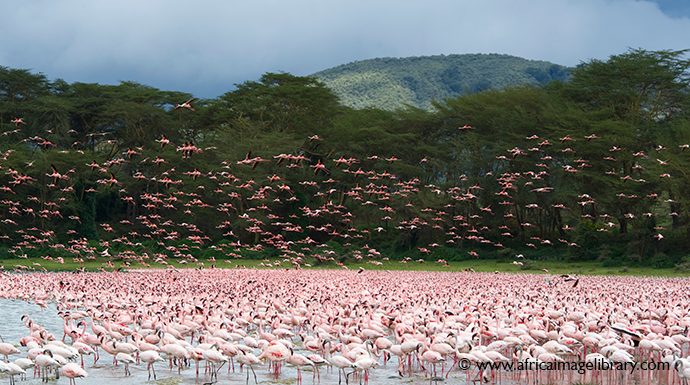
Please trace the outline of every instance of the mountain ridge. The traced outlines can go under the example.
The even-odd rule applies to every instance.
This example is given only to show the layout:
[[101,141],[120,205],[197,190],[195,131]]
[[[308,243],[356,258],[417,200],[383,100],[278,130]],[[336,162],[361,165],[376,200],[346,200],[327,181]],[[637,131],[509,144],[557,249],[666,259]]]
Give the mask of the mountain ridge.
[[522,85],[543,85],[553,80],[565,80],[569,77],[570,68],[543,60],[532,60],[510,55],[490,53],[491,54],[456,54],[406,57],[384,57],[355,61],[326,69],[311,75],[325,83],[341,100],[343,104],[356,108],[367,108],[371,107],[392,110],[410,105],[425,109],[431,109],[433,101],[440,101],[466,94],[491,89],[497,89]]

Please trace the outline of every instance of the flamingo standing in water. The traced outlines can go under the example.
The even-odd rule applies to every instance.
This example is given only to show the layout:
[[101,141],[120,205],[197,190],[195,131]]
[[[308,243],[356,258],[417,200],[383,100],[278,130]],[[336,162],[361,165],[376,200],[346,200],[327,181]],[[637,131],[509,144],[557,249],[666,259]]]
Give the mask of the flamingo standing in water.
[[690,380],[690,357],[686,358],[680,358],[674,361],[673,368],[677,373],[682,382],[683,385],[688,385],[688,381]]
[[49,369],[53,368],[57,369],[60,365],[58,361],[53,358],[53,353],[48,350],[44,350],[43,352],[35,357],[34,361],[37,367],[40,369],[42,377],[42,382],[48,382]]
[[281,343],[273,341],[266,347],[258,357],[259,361],[268,360],[273,367],[274,375],[277,378],[280,372],[280,368],[282,363],[289,357],[290,353],[290,349]]
[[291,365],[295,366],[297,369],[297,381],[300,385],[302,381],[301,368],[305,366],[310,366],[315,367],[314,363],[305,356],[300,354],[295,354],[291,348],[290,350],[290,355],[287,357],[286,362]]
[[87,373],[83,368],[78,365],[74,363],[68,363],[60,368],[60,372],[61,372],[63,376],[69,378],[70,385],[76,385],[76,378],[84,378],[89,377]]
[[342,381],[342,376],[344,376],[346,380],[346,385],[348,382],[348,376],[345,371],[345,368],[351,368],[354,363],[347,358],[341,355],[337,355],[328,359],[329,364],[338,368],[339,381],[338,384],[340,385]]
[[147,364],[148,377],[148,381],[150,381],[152,372],[153,374],[154,381],[157,380],[155,369],[155,363],[161,361],[165,360],[160,356],[158,352],[153,350],[149,350],[139,353],[139,359]]
[[237,360],[240,364],[241,369],[243,365],[248,367],[250,369],[247,371],[246,384],[248,384],[249,380],[249,370],[251,370],[255,380],[255,384],[258,384],[257,377],[255,372],[253,366],[260,364],[260,360],[254,354],[240,350],[240,354],[238,355]]
[[131,375],[131,371],[129,369],[129,364],[133,364],[137,361],[131,355],[126,353],[120,352],[118,352],[115,356],[115,360],[120,363],[124,363],[124,368],[125,376],[129,376]]
[[21,352],[13,345],[8,343],[2,342],[0,342],[0,354],[4,355],[5,362],[9,362],[9,355],[19,354]]
[[208,349],[203,352],[203,358],[211,364],[211,379],[217,379],[217,373],[221,370],[222,366],[229,362],[229,358],[227,357],[217,350],[213,349]]
[[[367,270],[363,273],[345,270],[269,270],[202,268],[91,273],[49,273],[0,274],[0,298],[47,301],[47,293],[60,292],[53,299],[59,309],[84,308],[96,323],[106,325],[100,335],[101,346],[124,362],[123,355],[140,350],[140,359],[148,364],[149,376],[156,376],[154,367],[163,354],[177,363],[179,373],[188,369],[189,358],[206,360],[214,369],[205,375],[217,379],[217,368],[234,356],[246,371],[246,385],[261,363],[270,362],[269,370],[279,376],[282,363],[297,366],[300,380],[306,365],[316,367],[324,361],[338,370],[339,384],[356,374],[363,383],[378,372],[382,350],[400,357],[412,375],[433,371],[432,365],[447,362],[452,355],[456,362],[441,374],[457,382],[463,373],[456,370],[459,360],[468,360],[473,368],[483,363],[512,361],[529,362],[570,360],[576,355],[589,362],[640,362],[648,358],[648,348],[672,366],[672,376],[684,376],[690,364],[678,360],[690,346],[686,336],[690,323],[690,306],[686,295],[688,278],[652,278],[597,276],[579,277],[586,285],[573,286],[556,275],[383,271]],[[28,316],[21,318],[31,334],[20,339],[28,350],[29,367],[33,358],[45,381],[52,369],[69,364],[65,357],[76,360],[85,347],[83,330],[72,330],[70,334],[77,337],[72,344],[59,342]],[[589,382],[585,376],[533,372],[511,373],[499,371],[481,371],[476,380],[494,379],[508,373],[517,384],[559,378],[568,383]],[[643,374],[659,382],[669,373],[635,372],[627,377],[637,381]],[[663,290],[668,298],[657,299],[654,294]],[[297,335],[305,341],[299,346],[292,342]],[[436,294],[445,292],[452,301]],[[62,311],[62,318],[75,317]]]
[[8,374],[10,377],[10,385],[14,385],[15,381],[14,377],[17,375],[24,375],[26,374],[25,370],[20,367],[14,363],[8,362],[0,362],[0,372]]

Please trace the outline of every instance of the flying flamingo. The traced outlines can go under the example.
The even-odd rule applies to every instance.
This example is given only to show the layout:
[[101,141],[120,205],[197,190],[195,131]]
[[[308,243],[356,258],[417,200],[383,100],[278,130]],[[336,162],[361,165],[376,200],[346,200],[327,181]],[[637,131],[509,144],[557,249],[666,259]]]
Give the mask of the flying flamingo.
[[180,103],[175,105],[174,110],[182,109],[186,109],[191,111],[195,111],[194,107],[192,106],[191,102],[192,102],[197,98],[192,98]]

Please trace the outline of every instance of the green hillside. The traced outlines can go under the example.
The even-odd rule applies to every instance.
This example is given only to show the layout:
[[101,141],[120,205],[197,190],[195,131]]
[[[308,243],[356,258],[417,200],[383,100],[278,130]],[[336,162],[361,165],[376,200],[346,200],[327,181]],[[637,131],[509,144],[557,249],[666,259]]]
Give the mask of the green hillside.
[[374,107],[392,110],[408,104],[429,110],[433,100],[441,101],[464,94],[525,84],[535,85],[547,83],[552,80],[563,80],[568,77],[569,68],[544,61],[529,60],[509,55],[493,54],[464,54],[462,55],[444,55],[398,58],[379,58],[354,62],[318,72],[313,75],[321,80],[339,96],[345,105],[356,108]]

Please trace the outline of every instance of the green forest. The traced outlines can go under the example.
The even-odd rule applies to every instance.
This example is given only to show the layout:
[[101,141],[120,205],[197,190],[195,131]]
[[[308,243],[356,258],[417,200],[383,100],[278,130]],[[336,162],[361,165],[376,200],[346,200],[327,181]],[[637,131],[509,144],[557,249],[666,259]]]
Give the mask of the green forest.
[[690,87],[686,51],[650,51],[635,49],[601,60],[590,60],[547,82],[483,91],[452,98],[438,97],[431,109],[410,106],[394,110],[348,107],[319,79],[270,72],[214,99],[195,99],[185,92],[165,91],[132,82],[108,85],[50,80],[44,74],[0,66],[0,257],[41,256],[84,258],[105,255],[192,258],[253,258],[270,256],[321,261],[369,258],[417,258],[455,260],[474,258],[510,258],[519,253],[534,259],[598,260],[610,265],[687,266],[690,247]]
[[489,90],[493,90],[522,85],[545,85],[554,80],[565,81],[569,77],[570,68],[544,61],[529,60],[514,56],[497,54],[463,54],[461,55],[444,55],[396,58],[381,58],[359,61],[342,65],[315,73],[313,76],[320,80],[338,96],[342,104],[355,108],[377,108],[392,110],[411,106],[429,110],[433,109],[433,102],[468,94]]

